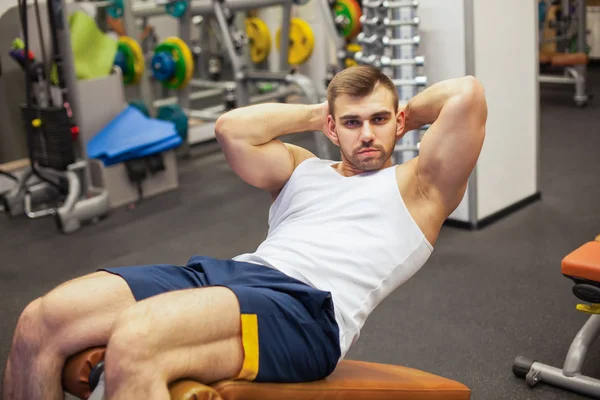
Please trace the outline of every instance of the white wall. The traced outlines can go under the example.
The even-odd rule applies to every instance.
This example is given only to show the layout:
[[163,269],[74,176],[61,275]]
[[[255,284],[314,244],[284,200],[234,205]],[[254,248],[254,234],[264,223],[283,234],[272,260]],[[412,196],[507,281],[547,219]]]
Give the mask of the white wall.
[[[537,177],[538,103],[539,99],[537,77],[538,62],[537,57],[537,8],[535,2],[519,0],[487,1],[474,0],[475,75],[484,84],[488,106],[488,117],[486,139],[477,167],[478,220],[509,206],[537,192]],[[510,20],[510,29],[506,28]]]
[[464,76],[466,71],[464,6],[462,0],[421,0],[417,13],[421,20],[419,31],[422,42],[418,53],[425,56],[425,70],[429,85],[447,79]]

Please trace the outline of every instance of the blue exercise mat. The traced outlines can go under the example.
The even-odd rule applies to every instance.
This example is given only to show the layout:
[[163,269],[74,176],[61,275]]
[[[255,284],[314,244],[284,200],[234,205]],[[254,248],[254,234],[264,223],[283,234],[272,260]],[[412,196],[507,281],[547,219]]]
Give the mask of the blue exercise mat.
[[147,156],[165,151],[174,148],[181,146],[182,141],[181,137],[177,136],[178,137],[173,137],[166,140],[136,151],[131,153],[125,153],[119,156],[111,158],[105,157],[98,158],[103,162],[106,167],[110,166],[132,159]]
[[174,122],[165,121],[148,118],[136,108],[129,106],[108,124],[95,136],[88,142],[87,147],[88,157],[100,159],[108,166],[131,159],[145,156],[172,149],[181,145],[182,139],[178,134]]

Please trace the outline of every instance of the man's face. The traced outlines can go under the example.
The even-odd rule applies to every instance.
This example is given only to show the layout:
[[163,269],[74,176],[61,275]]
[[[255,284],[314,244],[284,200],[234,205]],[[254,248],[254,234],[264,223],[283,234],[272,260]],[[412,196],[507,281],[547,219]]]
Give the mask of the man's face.
[[397,140],[401,137],[404,121],[404,112],[400,109],[396,114],[395,110],[394,97],[389,89],[381,85],[377,85],[371,94],[364,97],[353,97],[346,95],[339,96],[335,101],[335,121],[330,114],[328,121],[328,137],[340,148],[343,162],[348,163],[350,168],[361,171],[368,171],[377,170],[391,165],[391,157]]

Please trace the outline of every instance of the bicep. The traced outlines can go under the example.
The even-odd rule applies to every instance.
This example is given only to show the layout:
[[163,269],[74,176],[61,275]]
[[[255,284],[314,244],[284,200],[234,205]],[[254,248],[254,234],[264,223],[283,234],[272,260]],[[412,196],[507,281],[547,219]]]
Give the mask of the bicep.
[[478,159],[483,144],[487,114],[487,108],[483,89],[480,84],[474,82],[472,87],[464,93],[459,94],[448,100],[442,109],[438,118],[431,126],[425,134],[421,142],[417,170],[419,184],[429,197],[434,197],[451,211],[458,205],[462,198],[469,177]]

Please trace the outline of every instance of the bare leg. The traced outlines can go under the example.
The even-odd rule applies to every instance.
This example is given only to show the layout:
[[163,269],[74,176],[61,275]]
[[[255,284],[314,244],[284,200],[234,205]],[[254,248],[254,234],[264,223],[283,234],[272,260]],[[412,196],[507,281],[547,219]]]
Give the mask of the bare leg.
[[105,272],[98,272],[63,284],[28,305],[18,320],[5,372],[2,399],[7,400],[24,400],[35,399],[56,400],[64,398],[61,382],[61,373],[65,360],[70,356],[87,348],[106,344],[118,313],[136,302],[128,286],[122,278]]
[[209,287],[171,292],[155,296],[135,304],[119,316],[108,344],[105,362],[106,398],[112,400],[140,398],[151,400],[169,400],[168,384],[183,377],[207,383],[237,376],[241,369],[244,356],[241,338],[240,308],[237,298],[233,292],[223,287]]

